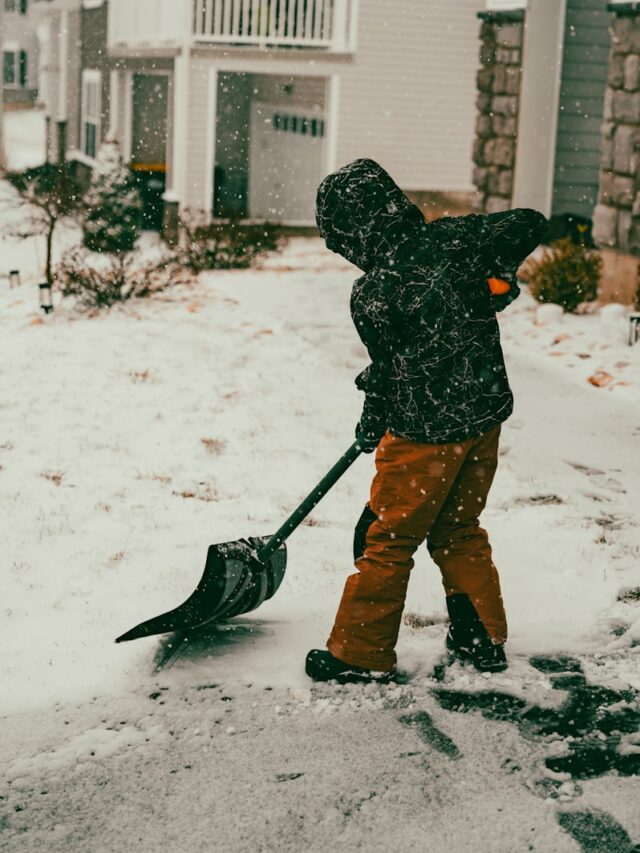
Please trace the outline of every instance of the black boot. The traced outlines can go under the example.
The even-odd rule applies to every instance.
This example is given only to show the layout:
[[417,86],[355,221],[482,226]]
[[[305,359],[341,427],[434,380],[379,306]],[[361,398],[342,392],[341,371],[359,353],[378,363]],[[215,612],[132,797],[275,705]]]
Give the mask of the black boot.
[[309,652],[306,658],[305,669],[307,675],[315,681],[325,681],[336,680],[339,684],[350,683],[387,683],[394,679],[395,671],[383,672],[373,671],[369,669],[348,664],[334,657],[329,651],[314,649]]
[[497,672],[504,671],[508,666],[503,645],[494,644],[479,617],[475,608],[467,595],[461,594],[455,594],[446,598],[447,607],[450,618],[450,625],[446,640],[447,649],[460,660],[469,662],[478,670],[482,672]]

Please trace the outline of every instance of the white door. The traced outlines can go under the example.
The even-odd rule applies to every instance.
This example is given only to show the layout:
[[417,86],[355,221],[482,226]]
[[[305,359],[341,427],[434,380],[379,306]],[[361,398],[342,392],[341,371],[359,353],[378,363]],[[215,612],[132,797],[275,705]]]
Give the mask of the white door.
[[311,108],[280,106],[254,103],[251,112],[249,169],[249,217],[292,223],[308,224],[315,222],[315,199],[317,188],[323,176],[323,154],[325,127],[324,114]]

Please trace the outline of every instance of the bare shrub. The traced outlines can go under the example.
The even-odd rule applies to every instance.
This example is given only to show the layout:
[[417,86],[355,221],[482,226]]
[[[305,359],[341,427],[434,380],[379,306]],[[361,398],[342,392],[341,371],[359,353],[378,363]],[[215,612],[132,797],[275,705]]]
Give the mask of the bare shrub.
[[147,297],[160,292],[174,285],[191,282],[191,277],[177,262],[173,255],[166,255],[151,261],[141,261],[136,254],[129,252],[98,255],[77,246],[66,253],[54,272],[59,289],[64,296],[75,296],[79,307],[86,309],[105,307],[131,299]]
[[236,219],[217,220],[211,223],[204,211],[186,210],[180,220],[179,226],[180,236],[178,255],[182,264],[194,272],[217,269],[244,269],[254,266],[259,259],[268,253],[281,251],[284,247],[286,240],[279,225],[275,223],[249,223]]

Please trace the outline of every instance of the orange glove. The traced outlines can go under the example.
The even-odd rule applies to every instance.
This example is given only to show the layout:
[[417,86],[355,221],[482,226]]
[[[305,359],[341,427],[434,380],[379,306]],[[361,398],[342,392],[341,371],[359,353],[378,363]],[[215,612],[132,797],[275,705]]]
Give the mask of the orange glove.
[[503,280],[498,278],[493,277],[488,279],[488,282],[490,290],[493,295],[503,295],[509,292],[511,288],[509,283]]

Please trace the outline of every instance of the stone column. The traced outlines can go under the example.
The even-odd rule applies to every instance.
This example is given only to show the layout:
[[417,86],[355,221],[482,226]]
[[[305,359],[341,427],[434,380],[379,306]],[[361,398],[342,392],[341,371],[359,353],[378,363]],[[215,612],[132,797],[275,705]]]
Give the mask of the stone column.
[[472,204],[477,211],[490,213],[509,209],[511,205],[517,138],[524,22],[524,11],[507,12],[482,12],[478,14],[482,20],[481,31],[480,68],[477,74],[477,106],[478,110],[473,157],[474,162],[473,181],[477,189]]
[[625,3],[616,14],[612,23],[608,81],[605,100],[599,194],[594,214],[594,238],[599,245],[640,254],[640,9]]
[[608,5],[614,15],[611,27],[611,45],[602,134],[602,147],[598,199],[593,216],[593,238],[601,250],[603,265],[603,273],[600,298],[632,303],[638,284],[638,257],[640,253],[640,8],[634,3]]

